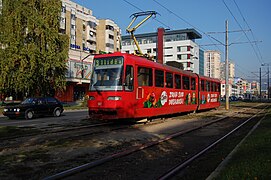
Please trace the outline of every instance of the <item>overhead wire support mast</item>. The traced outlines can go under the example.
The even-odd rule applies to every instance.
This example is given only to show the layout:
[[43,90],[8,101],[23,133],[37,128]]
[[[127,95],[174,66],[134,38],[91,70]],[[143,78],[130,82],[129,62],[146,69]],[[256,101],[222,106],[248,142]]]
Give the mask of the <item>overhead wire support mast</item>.
[[[157,12],[153,11],[146,11],[144,12],[140,12],[132,14],[130,17],[134,17],[133,18],[131,22],[126,29],[127,32],[131,34],[131,38],[133,39],[138,51],[138,53],[135,53],[142,56],[143,56],[143,52],[141,50],[134,34],[135,30],[138,28],[145,22],[150,18],[153,16],[156,17]],[[134,24],[135,20],[140,16],[147,16],[144,19],[135,26],[131,28],[131,26]]]

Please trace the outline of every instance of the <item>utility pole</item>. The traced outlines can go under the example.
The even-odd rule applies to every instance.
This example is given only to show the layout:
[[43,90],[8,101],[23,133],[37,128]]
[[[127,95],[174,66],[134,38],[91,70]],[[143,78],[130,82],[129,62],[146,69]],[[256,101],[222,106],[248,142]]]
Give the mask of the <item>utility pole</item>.
[[260,76],[260,103],[262,98],[261,87],[261,66],[260,68],[260,72],[259,70]]
[[225,103],[225,109],[228,110],[229,110],[229,69],[228,54],[228,20],[226,20],[226,30],[225,43],[226,41],[225,48],[225,86],[226,84],[225,89],[226,100]]
[[267,80],[267,99],[269,100],[270,93],[269,90],[269,63],[268,65],[268,72],[267,77],[268,75]]

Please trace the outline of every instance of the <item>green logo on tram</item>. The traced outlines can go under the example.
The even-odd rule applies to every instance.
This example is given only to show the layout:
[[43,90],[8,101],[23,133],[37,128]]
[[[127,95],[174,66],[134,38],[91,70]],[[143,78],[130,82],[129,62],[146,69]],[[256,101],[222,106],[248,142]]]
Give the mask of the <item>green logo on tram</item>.
[[118,65],[122,65],[123,63],[123,57],[112,57],[108,58],[104,58],[94,59],[94,66],[96,67],[103,66]]

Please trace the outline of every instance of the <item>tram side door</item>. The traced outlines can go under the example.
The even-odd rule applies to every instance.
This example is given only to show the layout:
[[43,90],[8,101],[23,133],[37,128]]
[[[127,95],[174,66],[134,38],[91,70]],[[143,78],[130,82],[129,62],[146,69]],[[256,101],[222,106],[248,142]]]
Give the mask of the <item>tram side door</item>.
[[126,65],[125,73],[125,77],[124,81],[125,81],[124,85],[125,95],[125,105],[126,113],[133,116],[135,112],[134,112],[136,108],[136,103],[135,86],[135,76],[134,67],[131,65]]

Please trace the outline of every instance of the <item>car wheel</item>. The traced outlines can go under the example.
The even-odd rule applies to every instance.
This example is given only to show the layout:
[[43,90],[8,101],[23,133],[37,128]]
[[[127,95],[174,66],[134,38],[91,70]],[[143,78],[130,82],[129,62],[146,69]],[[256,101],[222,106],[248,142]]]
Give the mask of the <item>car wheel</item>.
[[61,116],[61,112],[60,108],[55,108],[53,115],[56,117],[57,117]]
[[34,112],[31,110],[27,110],[29,111],[26,111],[25,115],[25,119],[32,119],[34,116]]

